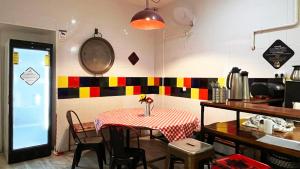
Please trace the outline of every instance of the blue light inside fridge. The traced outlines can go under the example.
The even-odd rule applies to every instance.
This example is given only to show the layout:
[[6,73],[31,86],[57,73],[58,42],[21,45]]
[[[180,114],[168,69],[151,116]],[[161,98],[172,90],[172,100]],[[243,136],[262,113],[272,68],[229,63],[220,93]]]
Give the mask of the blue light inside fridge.
[[42,50],[14,48],[13,50],[14,54],[13,77],[13,124],[13,150],[26,148],[48,144],[49,117],[50,89],[49,91],[50,79],[49,80],[50,73],[50,68],[47,64],[47,60],[49,57],[49,52]]

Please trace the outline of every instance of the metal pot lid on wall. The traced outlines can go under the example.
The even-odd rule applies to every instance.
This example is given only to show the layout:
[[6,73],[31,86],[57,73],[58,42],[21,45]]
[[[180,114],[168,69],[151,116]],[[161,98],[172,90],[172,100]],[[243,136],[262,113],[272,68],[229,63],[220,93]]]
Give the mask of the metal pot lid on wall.
[[80,52],[80,57],[79,55],[81,65],[82,65],[85,70],[92,74],[103,74],[110,70],[114,62],[115,56],[114,51],[112,46],[106,39],[102,38],[102,34],[98,32],[98,29],[95,29],[94,37],[91,38],[85,41],[81,47]]

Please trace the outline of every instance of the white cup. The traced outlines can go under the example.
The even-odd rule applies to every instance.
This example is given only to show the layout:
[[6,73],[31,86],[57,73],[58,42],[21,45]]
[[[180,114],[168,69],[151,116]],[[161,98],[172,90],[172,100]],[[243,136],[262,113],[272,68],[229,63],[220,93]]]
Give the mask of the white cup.
[[293,108],[295,109],[299,109],[300,111],[300,102],[293,102]]
[[273,121],[269,119],[265,119],[264,122],[264,132],[267,134],[272,134],[273,132]]

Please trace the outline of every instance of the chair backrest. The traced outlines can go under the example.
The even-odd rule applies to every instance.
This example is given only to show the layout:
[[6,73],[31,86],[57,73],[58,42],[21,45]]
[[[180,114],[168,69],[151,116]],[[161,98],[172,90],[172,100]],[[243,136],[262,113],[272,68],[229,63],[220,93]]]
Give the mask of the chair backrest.
[[[110,155],[114,156],[115,157],[126,157],[127,153],[126,152],[126,135],[128,129],[133,135],[132,136],[136,137],[137,141],[137,147],[140,148],[139,137],[137,130],[129,126],[117,124],[106,124],[101,127],[101,133],[103,140],[107,147],[109,151]],[[104,134],[103,130],[105,130],[105,128],[108,132],[108,136]]]
[[83,131],[83,132],[86,138],[87,136],[87,135],[80,120],[78,116],[73,110],[68,110],[70,111],[67,111],[66,117],[69,124],[69,128],[73,137],[73,138],[75,142],[75,143],[79,144],[77,143],[82,143],[74,128],[74,125],[72,115],[73,114],[76,118],[79,123],[81,128],[80,130]]

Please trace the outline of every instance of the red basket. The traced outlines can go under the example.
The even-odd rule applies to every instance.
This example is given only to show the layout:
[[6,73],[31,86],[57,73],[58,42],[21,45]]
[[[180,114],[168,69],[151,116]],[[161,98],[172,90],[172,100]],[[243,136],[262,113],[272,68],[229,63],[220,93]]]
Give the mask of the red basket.
[[252,159],[247,157],[240,154],[235,154],[233,155],[227,156],[220,159],[216,160],[217,161],[213,164],[212,169],[271,169],[271,167],[265,164]]

